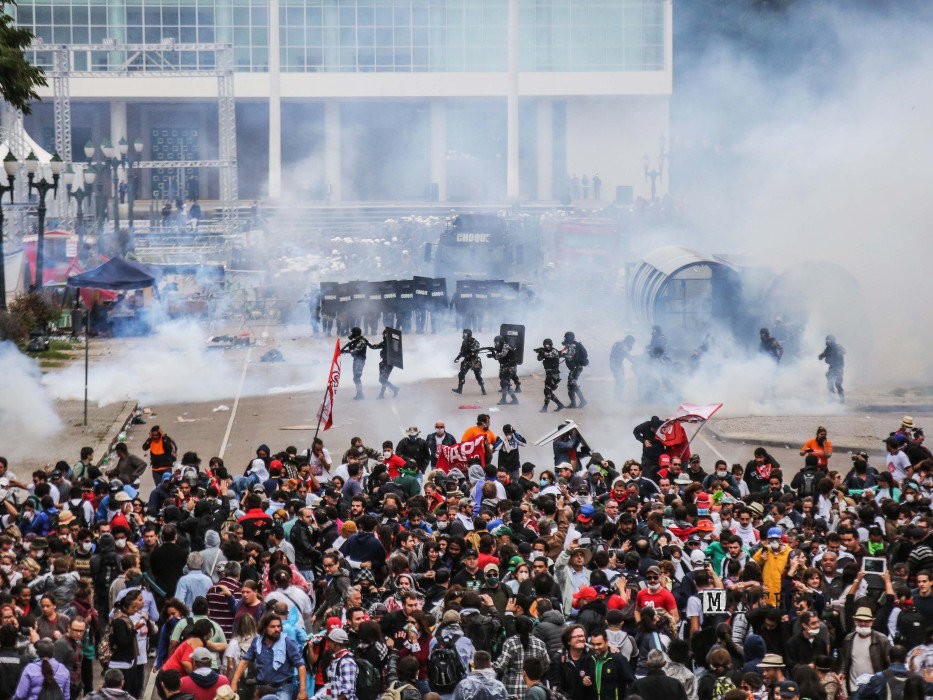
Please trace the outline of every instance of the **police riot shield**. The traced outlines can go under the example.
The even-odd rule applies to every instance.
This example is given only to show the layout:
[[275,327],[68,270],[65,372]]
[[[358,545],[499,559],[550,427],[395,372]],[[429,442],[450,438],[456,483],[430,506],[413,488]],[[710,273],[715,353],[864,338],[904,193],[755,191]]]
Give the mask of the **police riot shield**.
[[377,283],[381,292],[382,300],[382,310],[384,317],[384,324],[387,326],[395,325],[396,303],[397,305],[398,294],[395,280],[387,280]]
[[380,332],[379,324],[379,320],[382,313],[382,297],[380,283],[376,282],[362,282],[360,284],[365,297],[363,303],[363,328],[365,333],[371,335]]
[[338,283],[337,288],[336,325],[338,334],[343,335],[347,333],[352,326],[352,310],[353,288],[352,283]]
[[388,365],[399,369],[403,369],[403,341],[402,343],[403,334],[401,330],[393,328],[387,328],[387,334],[385,339],[386,345],[386,361]]
[[447,281],[445,277],[431,279],[430,292],[431,299],[434,305],[438,307],[447,307],[448,303],[447,296]]
[[320,282],[321,302],[321,314],[332,319],[336,316],[338,305],[338,290],[339,284],[335,282]]
[[350,301],[351,314],[355,322],[361,325],[360,320],[364,314],[367,300],[367,287],[368,283],[358,280],[348,282],[351,292],[351,303]]
[[430,295],[432,278],[417,276],[413,277],[415,299],[414,300],[415,324],[415,332],[420,333],[425,332],[425,326],[428,313],[431,307],[431,300]]
[[412,316],[415,310],[416,303],[415,298],[415,284],[413,280],[396,280],[396,288],[398,292],[396,325],[404,332],[410,332]]
[[516,364],[519,365],[523,364],[523,360],[525,336],[525,326],[514,324],[501,324],[499,334],[515,351]]

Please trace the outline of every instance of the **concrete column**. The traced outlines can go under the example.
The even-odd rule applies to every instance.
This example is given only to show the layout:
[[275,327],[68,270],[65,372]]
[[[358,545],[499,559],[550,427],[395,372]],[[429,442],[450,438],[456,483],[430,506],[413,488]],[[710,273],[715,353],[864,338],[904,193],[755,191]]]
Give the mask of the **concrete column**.
[[519,100],[518,77],[519,47],[519,0],[509,0],[508,11],[508,81],[507,104],[507,166],[506,191],[507,199],[511,202],[518,200],[520,196],[519,139]]
[[430,172],[431,182],[437,183],[439,188],[439,201],[444,202],[447,198],[447,136],[446,113],[446,102],[440,99],[431,101],[430,112]]
[[128,127],[127,122],[127,103],[124,101],[114,101],[110,103],[110,140],[114,147],[117,146],[121,138],[126,138],[129,142],[130,136],[127,131]]
[[273,199],[280,199],[282,192],[282,154],[281,131],[280,50],[279,0],[269,0],[269,137],[268,196]]
[[548,201],[554,199],[553,165],[554,161],[553,126],[553,104],[550,99],[542,98],[537,103],[537,197],[538,201]]
[[342,174],[341,129],[340,102],[333,100],[327,100],[324,106],[324,155],[325,187],[330,192],[329,203],[340,203],[342,199]]

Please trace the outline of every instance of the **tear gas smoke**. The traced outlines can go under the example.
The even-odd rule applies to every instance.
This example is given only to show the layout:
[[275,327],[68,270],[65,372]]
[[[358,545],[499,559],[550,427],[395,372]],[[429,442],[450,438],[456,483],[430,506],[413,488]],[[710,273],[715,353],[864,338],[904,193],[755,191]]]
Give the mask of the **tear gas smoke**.
[[39,368],[35,362],[20,352],[14,344],[6,341],[0,343],[0,441],[3,456],[13,460],[30,455],[36,441],[53,436],[62,426],[50,399],[42,387]]

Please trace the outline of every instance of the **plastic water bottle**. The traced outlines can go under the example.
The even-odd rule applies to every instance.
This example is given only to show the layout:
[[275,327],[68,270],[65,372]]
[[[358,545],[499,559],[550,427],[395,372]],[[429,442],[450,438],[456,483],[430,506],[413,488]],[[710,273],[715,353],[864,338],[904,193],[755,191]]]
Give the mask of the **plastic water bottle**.
[[118,436],[118,439],[117,437],[118,442],[125,443],[127,439],[127,435],[126,431],[122,431]]

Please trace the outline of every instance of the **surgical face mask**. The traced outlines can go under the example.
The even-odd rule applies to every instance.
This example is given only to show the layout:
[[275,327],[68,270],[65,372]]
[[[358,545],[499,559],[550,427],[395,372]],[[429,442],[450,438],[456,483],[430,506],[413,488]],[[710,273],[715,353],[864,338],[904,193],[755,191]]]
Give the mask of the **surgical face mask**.
[[717,470],[716,473],[717,478],[725,478],[727,474],[728,473],[724,470]]
[[528,572],[522,571],[518,573],[516,577],[518,581],[522,582],[528,579],[530,577],[529,576]]
[[435,432],[437,436],[443,436],[445,432],[445,429],[441,428],[437,429],[436,428]]
[[658,591],[660,587],[660,583],[650,583],[647,587],[649,591],[653,593]]
[[43,559],[45,556],[45,550],[38,550],[34,552],[34,557],[37,559]]
[[539,483],[540,483],[540,486],[545,487],[549,485],[551,483],[546,479],[541,479]]
[[5,565],[0,565],[0,571],[4,571],[3,572],[8,574],[12,572],[13,570],[13,566],[8,564],[3,564]]
[[908,502],[912,502],[915,500],[915,496],[913,494],[909,494],[905,496],[905,501]]
[[490,586],[494,586],[498,585],[499,581],[499,577],[497,576],[488,576],[486,579],[486,583]]
[[436,524],[436,528],[441,531],[446,530],[449,524],[448,522],[444,521],[438,521]]
[[815,628],[817,629],[808,629],[806,634],[812,638],[813,638],[817,637],[819,633],[819,628]]
[[34,512],[30,510],[26,511],[24,511],[23,516],[25,520],[30,521],[32,520],[34,516]]
[[358,446],[355,451],[359,454],[363,454],[364,453],[364,449],[362,446]]
[[390,450],[383,450],[383,456],[386,460],[392,456],[392,451]]
[[119,539],[115,539],[115,543],[116,547],[121,548],[122,548],[126,546],[127,542],[126,538],[117,538]]
[[82,546],[82,550],[85,552],[91,552],[93,548],[93,543],[91,542],[85,542],[80,546]]
[[860,626],[856,628],[857,634],[862,637],[866,637],[870,635],[872,630],[870,626],[868,627],[862,627]]
[[24,551],[30,551],[31,547],[31,543],[29,542],[23,542],[23,543],[22,547]]
[[774,541],[769,543],[770,548],[774,551],[776,551],[780,550],[781,546],[781,542],[777,541]]

